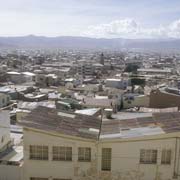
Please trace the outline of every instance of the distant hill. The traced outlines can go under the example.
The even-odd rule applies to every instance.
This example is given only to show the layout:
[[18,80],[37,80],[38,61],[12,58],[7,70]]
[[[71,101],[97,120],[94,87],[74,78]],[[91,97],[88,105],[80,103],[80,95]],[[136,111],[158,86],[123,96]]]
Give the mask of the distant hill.
[[126,39],[120,38],[108,39],[102,38],[96,39],[98,38],[77,37],[66,36],[54,37],[50,37],[40,36],[28,35],[30,36],[16,37],[0,37],[0,48],[6,48],[10,47],[21,48],[72,48],[83,49],[81,48],[88,49],[120,49],[124,48],[133,49],[180,49],[180,39]]

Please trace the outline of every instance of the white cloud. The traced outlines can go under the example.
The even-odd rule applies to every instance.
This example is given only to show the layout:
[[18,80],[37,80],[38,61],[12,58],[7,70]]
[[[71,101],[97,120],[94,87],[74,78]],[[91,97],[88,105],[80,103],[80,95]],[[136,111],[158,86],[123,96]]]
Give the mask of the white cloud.
[[121,20],[116,20],[111,22],[107,24],[102,24],[93,26],[89,26],[87,30],[83,33],[84,36],[102,38],[121,38],[119,37],[128,38],[180,38],[180,19],[169,24],[170,25],[165,26],[161,26],[153,28],[146,28],[142,25],[134,20],[132,19],[123,19]]

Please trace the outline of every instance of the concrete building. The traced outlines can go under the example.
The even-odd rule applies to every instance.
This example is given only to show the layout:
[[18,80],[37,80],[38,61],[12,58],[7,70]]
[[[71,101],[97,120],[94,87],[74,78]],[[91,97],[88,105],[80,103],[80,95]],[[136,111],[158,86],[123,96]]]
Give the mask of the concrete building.
[[[50,179],[73,179],[77,176],[80,171],[87,171],[91,166],[96,159],[96,147],[95,145],[99,135],[99,131],[101,120],[94,117],[82,115],[61,113],[54,110],[43,107],[39,107],[30,114],[30,116],[27,116],[25,121],[20,122],[24,127],[24,175],[23,180],[29,180],[41,178]],[[35,123],[36,121],[39,121],[39,129]],[[57,123],[61,124],[57,129]],[[56,126],[56,130],[54,129],[54,125]],[[51,121],[48,121],[50,117]]]
[[22,77],[23,75],[26,82],[30,82],[35,81],[35,76],[37,76],[33,73],[29,72],[23,72],[22,75]]
[[171,69],[152,69],[148,68],[146,69],[140,68],[142,69],[137,69],[137,71],[138,73],[143,75],[144,74],[156,74],[169,75],[173,72],[172,71]]
[[10,122],[9,115],[8,111],[0,111],[0,152],[3,152],[6,148],[7,150],[8,143],[9,145],[11,141],[10,136]]
[[155,179],[172,180],[178,180],[180,172],[179,166],[180,146],[180,112],[154,113],[146,117],[139,117],[132,119],[105,119],[101,120],[90,116],[80,116],[73,114],[60,113],[55,110],[39,107],[28,116],[21,123],[24,127],[24,175],[23,180],[54,180],[58,179],[87,180],[91,179],[104,180],[122,180],[151,180]]
[[20,84],[25,82],[25,78],[24,77],[21,73],[17,72],[7,72],[7,81],[9,81],[16,84]]
[[150,103],[149,107],[154,108],[162,108],[175,107],[179,107],[180,109],[180,97],[179,90],[172,90],[167,88],[163,89],[165,88],[161,89],[152,90],[150,94]]
[[128,85],[129,86],[131,83],[129,79],[106,79],[106,85],[105,83],[106,87],[109,87],[121,89],[126,89]]
[[36,85],[42,87],[55,86],[57,84],[58,80],[57,76],[54,74],[46,74],[48,75],[44,74],[37,74],[35,78]]
[[123,108],[128,109],[126,108],[141,107],[149,107],[149,98],[150,100],[149,96],[145,95],[135,94],[125,94],[122,96],[122,100]]
[[89,76],[94,75],[94,68],[92,64],[88,63],[81,63],[83,64],[78,64],[77,66],[77,70],[76,70],[78,74],[85,76]]
[[4,93],[0,93],[0,108],[7,106],[9,104],[11,99],[9,95]]
[[[3,180],[22,180],[22,165],[23,151],[23,147],[21,146],[13,146],[13,145],[17,138],[14,139],[11,135],[12,135],[10,131],[10,120],[9,111],[0,111],[0,179]],[[15,132],[13,137],[17,137],[18,136]]]

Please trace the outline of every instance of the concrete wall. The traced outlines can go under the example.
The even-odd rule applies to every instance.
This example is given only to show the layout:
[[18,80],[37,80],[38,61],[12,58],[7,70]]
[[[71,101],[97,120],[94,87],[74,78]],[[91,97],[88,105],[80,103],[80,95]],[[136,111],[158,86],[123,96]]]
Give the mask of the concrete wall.
[[141,107],[149,107],[149,96],[143,95],[139,95],[141,96],[131,96],[135,98],[131,99],[125,96],[124,98],[123,96],[123,108],[128,109],[126,108]]
[[150,108],[161,108],[176,107],[180,107],[180,96],[178,95],[168,93],[160,91],[161,90],[155,90],[157,91],[152,91],[150,94]]
[[130,84],[130,80],[124,80],[126,79],[119,80],[121,79],[117,80],[119,79],[106,79],[106,87],[109,87],[121,89],[126,89],[128,85],[129,87]]
[[[176,148],[176,139],[174,138],[170,139],[156,140],[149,140],[130,142],[117,142],[111,143],[113,142],[105,143],[100,143],[98,148],[98,152],[99,156],[97,157],[101,157],[101,149],[104,148],[112,148],[112,167],[111,172],[107,172],[111,175],[111,179],[116,179],[118,176],[121,177],[120,180],[155,180],[172,180],[174,176],[174,172],[175,168],[177,173],[177,162],[175,166],[175,161],[177,160],[178,162],[178,156],[177,151],[180,151],[179,150],[179,143],[178,146],[178,150]],[[140,149],[157,149],[158,151],[158,155],[157,164],[141,164],[140,161]],[[171,149],[172,153],[171,165],[162,165],[161,162],[161,154],[163,149]],[[98,158],[98,170],[101,171],[101,158]],[[180,179],[180,176],[179,178],[176,179]]]
[[1,163],[0,168],[0,180],[23,180],[22,175],[22,167],[18,166],[10,165],[2,165]]
[[[152,136],[147,139],[143,138],[139,139],[127,140],[128,139],[120,140],[102,140],[98,142],[91,142],[87,140],[84,141],[76,139],[72,139],[67,137],[52,135],[30,131],[24,130],[24,155],[25,153],[24,165],[23,180],[29,180],[29,177],[45,177],[50,179],[56,178],[60,178],[76,180],[88,180],[92,179],[99,180],[172,180],[174,179],[179,180],[180,176],[176,176],[180,174],[180,156],[179,152],[180,148],[180,138],[174,138],[180,136],[177,134],[171,137],[166,136]],[[52,146],[71,146],[73,149],[73,158],[72,162],[58,161],[52,161]],[[29,160],[29,145],[47,145],[49,148],[49,160],[45,161]],[[140,164],[140,149],[153,149],[158,150],[157,164]],[[101,171],[101,161],[102,153],[101,155],[102,148],[112,148],[112,158],[111,171]],[[92,147],[92,162],[78,162],[77,156],[78,152],[78,147]],[[162,149],[170,149],[172,152],[171,160],[171,164],[167,165],[162,165],[161,162]]]
[[[79,172],[86,171],[90,168],[92,163],[95,159],[96,161],[96,155],[95,157],[96,152],[95,143],[93,142],[89,142],[86,140],[83,141],[75,139],[68,138],[64,138],[57,136],[40,133],[32,131],[26,131],[25,129],[24,134],[24,161],[23,176],[23,180],[29,180],[30,177],[45,177],[51,179],[55,178],[66,179],[75,179],[75,178]],[[31,145],[47,145],[49,148],[49,160],[47,161],[35,160],[29,160],[29,146]],[[52,147],[54,146],[65,146],[72,147],[72,161],[52,161]],[[92,162],[86,162],[78,162],[78,147],[91,147],[91,153]]]
[[0,108],[4,107],[8,105],[10,101],[10,96],[6,94],[2,93],[0,93]]
[[4,150],[5,146],[10,142],[10,122],[9,111],[0,111],[0,152]]
[[8,75],[8,80],[16,84],[20,84],[26,82],[26,81],[23,75],[19,73],[20,74],[8,74],[7,77]]

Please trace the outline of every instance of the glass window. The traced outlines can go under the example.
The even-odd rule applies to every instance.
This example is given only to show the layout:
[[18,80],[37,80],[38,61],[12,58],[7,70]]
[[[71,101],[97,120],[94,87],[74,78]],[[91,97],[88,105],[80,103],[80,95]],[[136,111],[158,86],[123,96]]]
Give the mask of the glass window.
[[153,149],[147,150],[144,149],[140,150],[140,163],[145,164],[156,164],[157,162],[157,150],[151,150]]
[[101,167],[103,171],[111,171],[111,148],[103,148],[102,151],[102,165],[101,166],[103,167]]
[[30,145],[30,159],[33,160],[48,160],[48,146],[34,145]]
[[44,178],[36,177],[31,177],[30,180],[48,180],[48,178]]
[[164,149],[163,151],[162,149],[161,163],[162,164],[171,164],[171,150]]
[[91,148],[85,147],[79,147],[78,150],[78,161],[90,162],[91,160]]
[[62,178],[64,179],[60,178],[55,178],[52,180],[72,180],[70,179],[66,179]]
[[58,161],[72,161],[72,147],[66,147],[54,146],[53,149],[53,160]]

